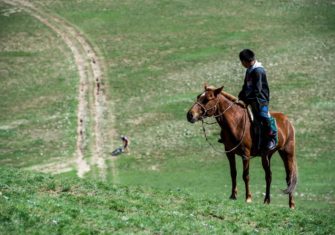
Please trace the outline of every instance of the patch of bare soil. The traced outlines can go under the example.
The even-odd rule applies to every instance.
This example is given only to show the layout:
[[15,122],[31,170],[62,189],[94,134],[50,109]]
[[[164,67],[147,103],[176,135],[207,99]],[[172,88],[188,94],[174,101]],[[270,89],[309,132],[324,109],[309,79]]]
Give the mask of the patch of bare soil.
[[[79,76],[78,105],[78,110],[76,155],[75,158],[69,158],[67,162],[58,163],[53,162],[39,166],[35,166],[31,168],[36,170],[43,169],[43,171],[55,173],[65,172],[73,169],[73,165],[77,170],[78,177],[82,177],[95,166],[98,170],[101,178],[105,179],[107,166],[106,161],[107,156],[113,148],[110,142],[114,133],[110,123],[113,119],[112,115],[109,111],[112,105],[106,100],[106,83],[104,79],[103,64],[102,58],[99,57],[95,49],[85,36],[76,28],[60,17],[49,12],[42,6],[34,6],[31,2],[22,0],[2,0],[3,2],[23,10],[37,19],[59,35],[71,51],[74,57]],[[114,161],[112,161],[111,168],[114,176],[116,171]]]

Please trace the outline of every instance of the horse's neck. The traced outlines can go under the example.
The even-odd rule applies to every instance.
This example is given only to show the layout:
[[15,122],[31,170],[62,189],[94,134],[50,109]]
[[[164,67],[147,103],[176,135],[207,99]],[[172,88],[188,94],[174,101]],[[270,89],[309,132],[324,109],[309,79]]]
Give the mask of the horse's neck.
[[218,106],[219,104],[217,121],[218,123],[224,131],[229,131],[232,135],[236,136],[238,131],[237,128],[240,124],[243,117],[244,111],[242,107],[230,100],[226,97],[224,95],[220,95],[218,104]]

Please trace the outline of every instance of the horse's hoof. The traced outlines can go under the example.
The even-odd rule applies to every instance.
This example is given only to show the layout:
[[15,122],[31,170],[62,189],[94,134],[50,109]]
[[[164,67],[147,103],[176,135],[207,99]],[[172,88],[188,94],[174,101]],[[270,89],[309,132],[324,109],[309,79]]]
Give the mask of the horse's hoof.
[[230,196],[230,199],[233,200],[237,200],[236,196]]
[[270,199],[269,198],[265,198],[264,200],[264,204],[270,204]]
[[252,201],[252,199],[251,198],[247,198],[246,201],[247,203],[251,203]]

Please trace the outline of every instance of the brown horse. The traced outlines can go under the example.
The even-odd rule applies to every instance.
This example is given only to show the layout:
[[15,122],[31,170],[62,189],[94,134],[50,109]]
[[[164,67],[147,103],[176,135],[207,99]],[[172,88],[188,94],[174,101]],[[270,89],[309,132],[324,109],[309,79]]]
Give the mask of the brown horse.
[[215,117],[217,122],[221,128],[221,139],[225,147],[226,154],[229,161],[232,184],[232,190],[230,198],[235,200],[237,195],[236,178],[237,173],[236,169],[235,154],[241,156],[243,161],[243,179],[245,183],[246,195],[246,201],[250,203],[252,198],[249,186],[249,162],[252,156],[261,156],[263,168],[265,172],[266,188],[266,193],[264,203],[270,204],[270,188],[272,177],[270,166],[270,161],[273,154],[278,151],[284,163],[286,174],[287,189],[284,190],[284,193],[289,194],[289,207],[294,209],[295,205],[293,195],[297,182],[297,166],[295,152],[295,133],[293,125],[284,114],[277,112],[271,112],[271,114],[276,120],[278,128],[278,143],[275,149],[268,151],[262,150],[260,151],[255,148],[255,141],[253,137],[252,124],[248,115],[246,107],[242,104],[238,102],[237,98],[223,91],[223,87],[217,89],[205,86],[205,91],[197,97],[197,101],[193,105],[186,115],[189,122],[194,123],[209,117]]

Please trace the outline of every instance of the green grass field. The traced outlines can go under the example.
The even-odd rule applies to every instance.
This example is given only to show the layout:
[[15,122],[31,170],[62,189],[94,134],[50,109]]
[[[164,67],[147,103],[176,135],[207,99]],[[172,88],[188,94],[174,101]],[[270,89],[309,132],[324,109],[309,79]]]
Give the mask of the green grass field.
[[[99,51],[105,65],[109,100],[113,105],[115,139],[109,141],[121,145],[117,137],[123,134],[131,138],[130,152],[115,159],[115,170],[107,169],[107,179],[103,184],[95,174],[88,174],[85,180],[77,179],[74,171],[54,176],[27,173],[3,167],[0,178],[1,224],[4,234],[31,233],[113,233],[218,233],[335,234],[334,222],[335,202],[335,174],[333,169],[335,124],[334,120],[335,98],[333,79],[335,57],[335,6],[333,1],[302,0],[288,1],[218,1],[162,1],[144,0],[111,1],[103,0],[39,1],[35,0],[34,4],[64,18],[82,32]],[[64,161],[74,156],[76,139],[78,76],[72,55],[62,40],[47,27],[23,11],[0,2],[0,164],[7,167],[24,168],[53,161]],[[238,61],[238,52],[244,48],[251,48],[266,68],[271,90],[271,110],[281,111],[288,115],[296,130],[299,182],[296,194],[297,210],[288,210],[288,198],[279,191],[285,188],[284,166],[277,153],[272,159],[272,199],[270,207],[262,205],[265,182],[260,158],[252,159],[250,172],[253,204],[244,203],[244,185],[241,174],[241,161],[237,159],[239,197],[236,202],[227,201],[230,191],[230,174],[226,157],[212,150],[205,141],[200,124],[191,125],[186,120],[186,113],[205,82],[217,86],[224,85],[227,92],[237,95],[242,85],[244,70]],[[219,148],[217,141],[218,127],[210,126],[211,140]],[[111,156],[106,162],[112,166]]]
[[332,234],[335,229],[330,209],[305,209],[291,210],[285,207],[267,206],[258,203],[253,205],[238,201],[233,201],[215,196],[198,198],[183,190],[158,190],[141,186],[122,186],[94,180],[79,180],[62,177],[28,173],[6,168],[1,168],[0,223],[1,234],[136,234],[160,234],[164,233],[187,234]]
[[23,167],[47,161],[53,158],[65,158],[74,153],[76,128],[77,86],[77,73],[71,54],[60,39],[44,25],[18,9],[14,9],[12,14],[6,15],[13,8],[0,3],[0,75],[1,79],[0,96],[0,158],[1,164]]

